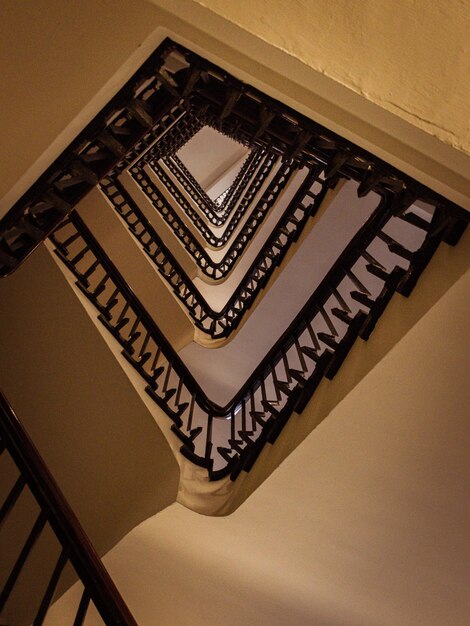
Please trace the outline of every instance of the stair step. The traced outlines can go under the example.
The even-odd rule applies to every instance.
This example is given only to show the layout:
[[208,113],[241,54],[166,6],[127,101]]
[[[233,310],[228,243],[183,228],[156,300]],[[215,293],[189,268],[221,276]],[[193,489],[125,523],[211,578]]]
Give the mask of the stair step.
[[332,314],[343,322],[349,325],[352,323],[353,319],[348,313],[348,312],[336,307],[331,310]]
[[412,252],[400,244],[398,243],[391,243],[388,245],[389,251],[405,259],[406,260],[410,261],[412,260],[414,256],[414,252]]
[[267,420],[265,412],[255,411],[250,411],[250,415],[256,422],[262,426],[264,425]]
[[305,373],[303,370],[291,369],[289,371],[290,376],[295,380],[302,385],[305,385],[306,382]]
[[229,444],[233,450],[234,449],[237,453],[241,453],[245,448],[244,444],[243,446],[243,441],[238,439],[229,439]]
[[367,271],[372,274],[385,281],[389,278],[389,273],[384,269],[377,265],[375,265],[371,263],[370,263],[366,265],[366,267]]
[[291,394],[290,393],[289,383],[286,381],[277,381],[276,386],[280,391],[287,395]]
[[308,346],[303,346],[305,347],[301,347],[301,350],[304,354],[315,362],[319,360],[320,356],[317,351],[313,348]]
[[373,307],[375,303],[375,301],[368,297],[368,295],[358,291],[354,291],[350,294],[353,299],[369,308]]
[[280,412],[276,409],[275,409],[273,405],[274,403],[270,401],[262,401],[262,404],[266,411],[268,411],[272,415],[276,417],[280,415]]
[[237,454],[230,448],[226,448],[222,446],[218,446],[217,449],[218,453],[223,457],[225,461],[229,463],[234,460],[234,456]]
[[130,318],[122,318],[114,327],[117,332],[118,332],[128,324],[130,320],[128,319]]
[[317,334],[319,340],[320,340],[327,345],[332,348],[335,349],[339,346],[334,336],[330,334],[322,332],[321,332]]
[[176,412],[180,417],[188,407],[189,406],[189,402],[186,402],[179,404]]
[[165,370],[165,366],[161,366],[156,368],[151,372],[151,376],[154,381],[156,381],[161,375]]
[[167,390],[164,394],[164,401],[166,402],[173,397],[176,393],[176,388],[174,388]]
[[431,223],[423,218],[412,212],[409,212],[401,215],[400,216],[401,219],[427,232],[430,228]]

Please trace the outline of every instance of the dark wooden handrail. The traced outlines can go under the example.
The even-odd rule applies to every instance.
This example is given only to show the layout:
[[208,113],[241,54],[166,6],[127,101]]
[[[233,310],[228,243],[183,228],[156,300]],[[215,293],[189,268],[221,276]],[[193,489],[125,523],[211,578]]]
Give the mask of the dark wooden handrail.
[[[4,395],[0,391],[0,439],[16,465],[22,478],[34,496],[45,518],[50,525],[60,543],[67,558],[72,564],[83,584],[86,592],[107,625],[112,626],[138,626],[135,621],[75,515],[42,458]],[[44,605],[39,609],[44,614]],[[62,561],[61,568],[66,564]]]
[[[195,199],[201,196],[203,200],[209,199],[216,215],[221,217],[221,224],[225,223],[235,204],[240,197],[242,191],[245,187],[260,153],[262,153],[264,149],[257,148],[251,150],[238,172],[232,184],[221,194],[214,200],[210,200],[204,190],[200,189],[203,195],[195,193],[193,197],[204,212],[204,203],[200,203]],[[168,159],[170,163],[173,161],[177,169],[180,169],[183,175],[189,183],[189,189],[192,190],[194,182],[198,184],[192,175],[177,155],[173,155],[173,159]],[[218,202],[223,195],[223,201]]]
[[[180,167],[185,167],[180,160],[174,157],[151,162],[150,166],[157,176],[188,216],[194,215],[194,210],[184,195],[162,168],[162,162],[166,165],[181,187],[194,201],[199,209],[214,226],[223,226],[229,218],[232,230],[244,213],[239,211],[239,207],[231,214],[237,202],[248,194],[252,197],[258,188],[257,179],[261,178],[259,174],[253,180],[253,175],[258,169],[264,173],[264,179],[268,176],[272,168],[258,168],[266,154],[262,150],[251,153],[251,158],[246,160],[244,165],[240,171],[243,175],[238,182],[232,199],[220,213],[215,213],[210,206],[214,204],[207,195],[202,200],[197,193],[190,193],[193,189],[192,184],[188,182],[187,176]],[[275,159],[271,159],[273,167]],[[230,189],[226,189],[227,197]]]
[[[207,243],[214,248],[219,248],[225,245],[233,233],[236,227],[242,218],[247,215],[247,210],[260,187],[270,174],[275,165],[276,160],[274,155],[267,155],[252,183],[246,190],[240,203],[237,207],[222,235],[218,236],[214,234],[212,230],[205,221],[186,199],[184,195],[165,172],[158,161],[151,164],[152,169],[159,180],[163,184],[177,204],[191,220],[191,224],[195,227]],[[157,187],[150,178],[146,176],[146,183],[153,191],[157,191]],[[256,222],[261,223],[266,214],[264,213],[256,218]],[[142,190],[146,193],[146,189]]]
[[143,169],[137,166],[133,166],[130,171],[132,176],[152,202],[177,237],[182,243],[205,275],[215,280],[223,279],[231,271],[248,244],[252,240],[263,221],[287,185],[292,180],[299,169],[299,164],[292,162],[282,162],[279,168],[254,209],[227,251],[222,260],[218,262],[214,261],[176,212],[163,194],[152,182]]

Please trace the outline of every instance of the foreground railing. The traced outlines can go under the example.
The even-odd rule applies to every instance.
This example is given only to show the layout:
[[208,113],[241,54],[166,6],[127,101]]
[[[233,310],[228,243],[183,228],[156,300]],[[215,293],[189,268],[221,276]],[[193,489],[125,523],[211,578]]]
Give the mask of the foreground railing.
[[213,339],[227,338],[236,329],[262,289],[267,285],[273,272],[281,263],[293,243],[297,241],[309,219],[315,215],[320,207],[328,189],[336,184],[337,179],[326,181],[322,178],[322,166],[308,173],[300,188],[279,219],[270,235],[227,302],[220,311],[214,311],[177,261],[132,197],[116,178],[103,180],[100,187],[102,191],[128,226],[129,230],[158,269],[162,276],[171,286],[176,296],[180,299],[197,328]]
[[[207,468],[212,480],[230,473],[234,479],[242,469],[249,469],[265,443],[274,441],[292,412],[302,410],[323,377],[333,378],[358,336],[366,340],[396,289],[408,295],[441,240],[455,244],[466,224],[454,215],[451,207],[441,205],[429,206],[423,211],[414,205],[404,208],[401,197],[384,192],[380,205],[342,253],[299,313],[232,400],[222,407],[210,400],[160,331],[79,217],[75,215],[52,237],[59,255],[75,275],[78,285],[100,312],[99,318],[121,345],[125,356],[147,382],[147,391],[173,421],[172,429],[183,442],[182,453],[195,463]],[[411,239],[416,243],[411,248],[402,242]]]
[[[0,509],[0,532],[5,530],[4,522],[12,512],[25,491],[29,490],[39,506],[39,513],[36,519],[32,521],[31,529],[0,592],[0,614],[4,611],[37,541],[46,528],[50,527],[61,547],[59,556],[55,564],[51,563],[51,569],[48,580],[44,571],[44,591],[33,621],[33,626],[39,626],[44,623],[65,567],[71,565],[82,582],[84,589],[73,624],[78,626],[84,623],[90,603],[94,604],[105,624],[109,626],[137,626],[136,623],[79,523],[45,464],[4,396],[0,392],[0,455],[9,455],[18,469],[18,476]],[[36,578],[36,585],[41,583]]]

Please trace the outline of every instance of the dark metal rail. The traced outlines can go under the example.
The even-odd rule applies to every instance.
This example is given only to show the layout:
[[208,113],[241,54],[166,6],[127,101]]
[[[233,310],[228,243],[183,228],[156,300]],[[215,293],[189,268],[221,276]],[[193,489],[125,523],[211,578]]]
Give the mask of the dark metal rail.
[[[99,318],[121,344],[125,356],[147,381],[147,391],[174,422],[172,428],[183,442],[182,453],[194,462],[208,469],[212,480],[230,473],[234,479],[242,469],[249,469],[264,444],[275,439],[293,411],[301,411],[323,377],[333,378],[356,339],[368,337],[395,290],[408,294],[440,242],[455,243],[466,225],[454,213],[452,207],[439,204],[429,207],[429,218],[414,206],[403,210],[401,197],[388,192],[383,194],[380,205],[340,256],[297,316],[263,359],[233,399],[224,406],[217,405],[208,398],[78,216],[74,215],[53,237],[59,255],[75,275],[79,286],[100,312]],[[404,230],[413,231],[417,244],[415,249],[410,249],[399,239]]]
[[291,162],[280,164],[279,168],[245,223],[220,262],[215,262],[206,251],[157,187],[153,185],[145,171],[137,167],[131,167],[132,176],[146,194],[154,207],[155,207],[205,275],[215,280],[226,277],[240,258],[249,242],[253,239],[259,227],[286,187],[293,179],[298,169],[298,164]]
[[[18,201],[0,222],[0,277],[10,274],[70,212],[80,199],[111,171],[116,173],[128,166],[161,134],[161,128],[169,128],[185,117],[174,112],[191,111],[206,123],[250,147],[268,147],[284,158],[306,163],[329,163],[327,177],[338,172],[360,182],[359,193],[364,196],[370,189],[379,192],[386,190],[400,195],[403,210],[419,197],[432,203],[436,200],[450,205],[446,200],[371,154],[234,77],[210,62],[167,39],[157,49],[122,88]],[[173,72],[167,60],[177,55],[180,69]],[[455,213],[466,219],[464,210],[452,204]]]
[[[223,225],[229,216],[233,208],[240,197],[242,192],[246,188],[260,154],[265,151],[261,149],[251,150],[240,169],[231,186],[228,188],[214,200],[210,200],[189,171],[186,167],[176,155],[164,160],[173,172],[182,185],[205,214],[209,217],[205,207],[205,202],[200,203],[199,198],[203,199],[208,198],[214,208],[215,213],[223,222],[213,225]],[[199,187],[200,191],[193,194],[195,182]]]
[[328,190],[336,181],[330,180],[327,185],[321,177],[321,167],[309,173],[295,196],[278,221],[271,234],[228,301],[220,311],[214,311],[163,242],[156,231],[142,212],[137,204],[117,179],[104,179],[101,183],[101,189],[128,226],[129,230],[145,251],[186,308],[195,325],[202,331],[214,339],[228,337],[236,329],[262,289],[267,285],[273,272],[280,264],[293,243],[297,241],[309,219],[316,214]]
[[0,613],[5,609],[20,576],[37,541],[47,526],[51,528],[61,547],[59,557],[50,572],[49,580],[44,584],[44,592],[33,621],[33,626],[39,626],[44,623],[66,564],[71,564],[84,586],[82,598],[77,611],[74,626],[83,624],[90,603],[94,604],[105,624],[112,626],[138,626],[59,488],[40,455],[4,396],[0,392],[0,455],[8,453],[19,471],[18,477],[0,508],[0,525],[9,516],[25,490],[29,489],[39,506],[40,512],[36,519],[32,521],[32,527],[0,593]]
[[[228,242],[238,224],[247,213],[257,193],[273,170],[276,160],[275,155],[268,154],[256,164],[259,166],[251,183],[247,189],[242,191],[242,196],[226,228],[221,236],[217,236],[200,215],[191,205],[175,183],[170,178],[158,162],[152,162],[152,170],[171,195],[175,202],[191,220],[191,225],[195,227],[207,243],[214,248],[221,248]],[[144,170],[141,169],[144,183],[142,190],[151,199],[151,193],[158,192],[158,188]],[[256,213],[256,223],[262,223],[266,213]],[[165,212],[160,214],[167,221],[170,213]],[[132,171],[133,177],[135,171],[133,166]],[[257,207],[253,205],[253,212]],[[157,210],[161,208],[157,205]]]
[[[242,197],[261,163],[262,159],[266,157],[264,151],[252,152],[246,160],[232,186],[225,190],[225,202],[218,205],[208,197],[203,190],[197,192],[194,187],[193,178],[189,178],[187,169],[177,157],[162,159],[163,164],[168,168],[178,183],[194,202],[198,208],[214,226],[223,226],[231,215],[234,208]],[[156,174],[158,170],[163,171],[159,162],[152,162],[150,165]],[[169,191],[176,186],[166,174],[162,182],[169,180],[171,184],[166,185]],[[185,207],[189,204],[185,197],[181,193]],[[218,211],[213,210],[211,206],[218,207]],[[266,173],[268,176],[269,169]]]

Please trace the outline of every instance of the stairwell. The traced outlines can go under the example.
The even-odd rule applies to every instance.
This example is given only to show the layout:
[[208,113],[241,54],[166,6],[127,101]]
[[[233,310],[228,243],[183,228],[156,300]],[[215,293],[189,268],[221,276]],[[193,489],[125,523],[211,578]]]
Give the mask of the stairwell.
[[[401,194],[399,175],[373,160],[364,170],[364,158],[323,137],[322,165],[317,170],[276,163],[269,175],[265,155],[251,182],[256,193],[253,215],[238,213],[236,203],[224,229],[211,224],[210,207],[192,182],[185,211],[174,201],[177,186],[183,194],[190,176],[175,156],[141,163],[112,175],[77,204],[77,219],[65,220],[48,243],[41,245],[22,267],[0,282],[2,367],[2,388],[16,409],[99,552],[107,555],[140,623],[155,624],[153,605],[140,594],[150,579],[159,587],[162,623],[219,621],[223,605],[216,601],[210,610],[193,598],[172,614],[164,598],[172,602],[171,577],[163,584],[153,575],[163,547],[150,539],[157,535],[168,545],[166,567],[179,560],[183,528],[194,526],[194,536],[185,544],[191,559],[201,560],[201,576],[220,581],[224,607],[231,606],[226,589],[237,587],[247,603],[242,610],[230,609],[230,619],[239,620],[268,571],[255,568],[255,580],[224,574],[223,562],[250,569],[249,553],[237,555],[237,540],[226,550],[226,531],[234,537],[259,534],[272,520],[272,510],[259,502],[292,490],[297,508],[287,523],[294,583],[274,615],[267,606],[274,600],[263,596],[256,615],[273,623],[306,623],[316,613],[305,599],[309,592],[296,576],[325,576],[326,571],[298,567],[300,545],[310,546],[304,527],[296,548],[290,523],[303,516],[301,493],[293,489],[292,466],[309,467],[310,459],[336,447],[334,436],[301,456],[313,440],[308,434],[325,418],[352,412],[364,393],[376,409],[384,402],[374,392],[383,380],[396,394],[414,376],[406,340],[415,337],[418,354],[447,314],[455,321],[448,339],[454,365],[460,361],[457,336],[465,321],[455,310],[464,299],[469,253],[469,233],[457,244],[466,222],[464,213],[433,199],[424,187],[407,178]],[[33,219],[41,229],[65,207],[56,194],[37,204],[3,239],[0,262],[9,266],[38,239]],[[357,223],[345,236],[344,246],[356,234],[351,249],[335,251],[316,278],[309,270],[308,282],[301,272],[318,262],[323,236],[321,227],[336,207],[348,202],[348,193],[355,193]],[[98,139],[101,149],[79,152],[86,168],[77,165],[56,180],[59,197],[73,198],[94,179],[89,169],[119,146],[103,132]],[[249,132],[233,123],[240,97],[228,84],[225,101],[221,85],[202,96],[215,99],[206,123],[223,127],[226,133]],[[135,98],[128,116],[110,124],[111,131],[125,138],[149,120],[151,106]],[[442,338],[417,380],[448,378],[453,367],[445,358]],[[29,578],[18,587],[7,616],[8,623],[27,623],[35,595],[24,601]],[[309,148],[310,133],[300,132],[293,138],[268,128],[273,119],[262,110],[256,140],[269,131],[290,137],[293,158]],[[107,192],[119,181],[145,217],[126,217],[119,193]],[[76,601],[74,589],[50,613],[51,624],[61,624]],[[140,555],[142,545],[148,545],[148,560],[139,574],[123,575],[130,554]],[[317,598],[325,611],[316,614],[317,623],[343,617],[327,609],[332,596],[327,584]],[[207,516],[233,515],[222,533],[180,505]],[[22,521],[6,542],[7,570],[21,542]],[[81,216],[111,264],[75,229]],[[190,89],[199,77],[177,70],[178,88]],[[242,173],[225,195],[219,193],[220,214],[235,195]],[[36,555],[30,578],[48,559],[47,542]],[[146,313],[135,308],[129,297],[138,299],[159,326],[149,332]],[[263,339],[255,322],[275,310],[275,324],[265,326]],[[392,362],[398,352],[406,364],[395,385]],[[9,489],[12,478],[9,468],[1,475],[1,495]],[[305,320],[294,317],[314,289],[317,299],[303,308]],[[465,406],[458,375],[449,387]],[[288,326],[289,330],[275,355],[269,348]],[[251,382],[235,402],[228,402],[248,377]],[[169,249],[163,254],[145,219]],[[414,401],[408,393],[402,416],[409,415]],[[375,223],[373,235],[359,229],[362,222]],[[210,555],[208,576],[198,544]],[[175,97],[172,80],[160,76],[169,94]],[[418,411],[422,425],[430,405],[423,402]],[[282,545],[282,532],[273,532],[268,541]],[[270,563],[266,544],[255,557]],[[335,269],[324,286],[322,276],[332,263]],[[369,614],[358,613],[364,623],[374,619],[374,606]],[[128,297],[115,281],[115,276],[130,288]],[[347,429],[337,447],[348,448]],[[244,517],[246,511],[260,520],[254,525]],[[211,533],[218,537],[212,549],[206,542]],[[300,290],[289,291],[296,281],[305,282]],[[199,288],[199,294],[188,289],[186,279]],[[288,292],[290,307],[279,313]],[[221,247],[218,238],[234,229]],[[394,411],[387,406],[388,423],[393,422]],[[207,597],[207,587],[195,585],[201,595]],[[358,213],[368,200],[370,205],[361,218]],[[86,624],[93,624],[96,616],[90,611]],[[266,352],[269,359],[255,368]],[[168,146],[179,137],[169,134]],[[354,595],[348,582],[344,593]],[[432,358],[443,362],[433,369]],[[419,287],[408,297],[419,277]],[[423,595],[433,587],[423,584]],[[192,615],[188,604],[199,607]]]

